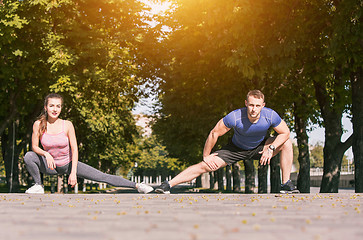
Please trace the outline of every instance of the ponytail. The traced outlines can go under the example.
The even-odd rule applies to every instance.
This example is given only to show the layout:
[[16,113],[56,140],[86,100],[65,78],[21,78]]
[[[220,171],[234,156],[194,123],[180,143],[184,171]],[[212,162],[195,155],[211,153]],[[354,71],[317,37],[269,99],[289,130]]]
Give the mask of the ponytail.
[[40,139],[41,137],[47,129],[47,113],[44,109],[43,111],[39,117],[38,116],[38,120],[40,120],[39,129],[39,133],[38,131],[39,137]]

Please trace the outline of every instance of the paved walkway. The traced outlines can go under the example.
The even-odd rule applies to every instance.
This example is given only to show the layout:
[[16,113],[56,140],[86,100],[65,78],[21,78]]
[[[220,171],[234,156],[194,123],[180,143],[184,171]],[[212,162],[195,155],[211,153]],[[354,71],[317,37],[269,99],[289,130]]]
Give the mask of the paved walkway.
[[309,194],[284,195],[266,194],[262,195],[256,194],[203,194],[199,193],[162,195],[152,194],[145,195],[130,193],[124,194],[53,194],[37,195],[15,194],[0,194],[0,239],[8,240],[17,239],[27,240],[40,239],[67,239],[127,240],[159,240],[168,239],[193,240],[206,239],[210,240],[247,239],[301,239],[305,240],[346,239],[362,239],[363,233],[363,194],[348,193],[326,194],[313,193]]

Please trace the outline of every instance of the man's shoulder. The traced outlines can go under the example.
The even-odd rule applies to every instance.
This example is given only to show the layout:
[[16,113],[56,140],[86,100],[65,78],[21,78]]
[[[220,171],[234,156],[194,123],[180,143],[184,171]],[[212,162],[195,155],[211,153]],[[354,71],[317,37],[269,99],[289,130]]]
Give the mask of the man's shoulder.
[[272,109],[267,107],[263,107],[261,111],[261,113],[265,114],[269,114],[273,112],[276,112]]
[[274,126],[276,126],[281,122],[281,118],[277,112],[270,108],[264,107],[261,111],[261,117],[265,119],[268,122]]
[[247,113],[245,106],[244,108],[239,108],[232,111],[227,115],[232,115],[237,118],[241,118],[243,115]]
[[262,111],[268,111],[269,112],[274,111],[274,110],[268,107],[264,107],[263,106]]

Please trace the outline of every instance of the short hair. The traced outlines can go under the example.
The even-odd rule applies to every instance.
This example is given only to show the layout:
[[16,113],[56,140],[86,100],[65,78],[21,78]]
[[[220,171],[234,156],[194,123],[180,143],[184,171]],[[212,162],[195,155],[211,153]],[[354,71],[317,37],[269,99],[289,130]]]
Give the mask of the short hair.
[[264,102],[264,94],[259,90],[252,90],[248,92],[247,95],[246,99],[247,101],[249,97],[252,96],[256,98],[262,99]]

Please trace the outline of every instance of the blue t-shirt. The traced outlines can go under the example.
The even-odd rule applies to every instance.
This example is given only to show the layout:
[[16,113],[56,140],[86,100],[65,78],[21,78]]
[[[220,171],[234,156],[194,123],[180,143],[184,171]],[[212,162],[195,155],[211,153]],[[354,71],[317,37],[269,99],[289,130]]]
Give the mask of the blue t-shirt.
[[266,135],[268,130],[271,126],[276,128],[281,122],[281,117],[273,110],[269,108],[263,107],[260,113],[260,117],[257,123],[251,123],[248,118],[247,113],[247,109],[246,107],[238,109],[231,112],[223,118],[224,124],[229,128],[234,128],[234,134],[232,140],[233,144],[242,149],[246,150],[250,150],[256,148],[264,139]]

